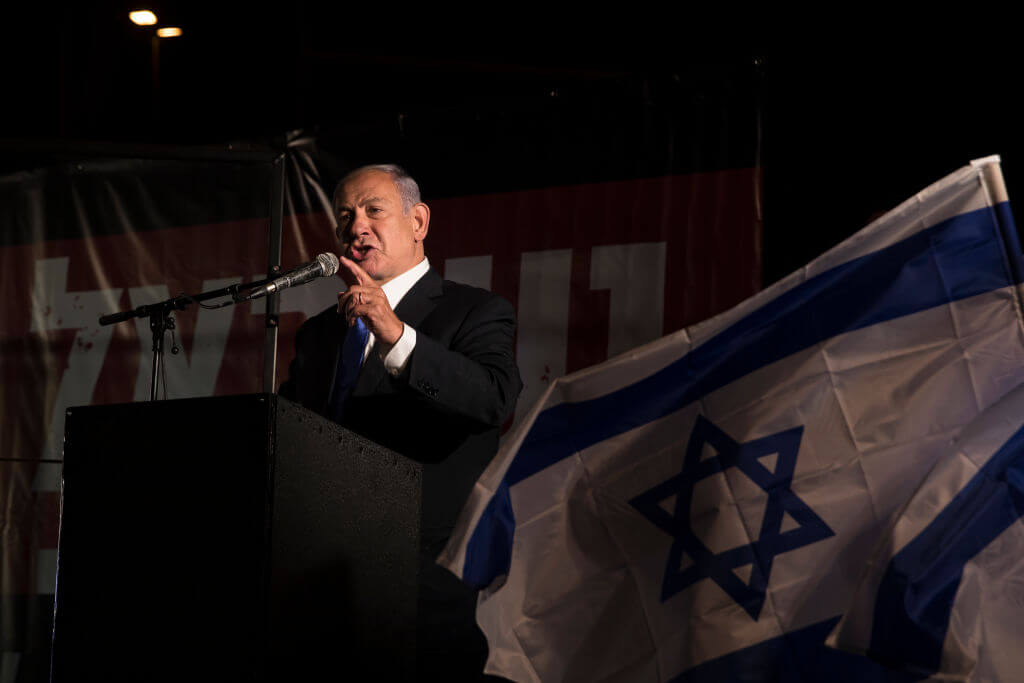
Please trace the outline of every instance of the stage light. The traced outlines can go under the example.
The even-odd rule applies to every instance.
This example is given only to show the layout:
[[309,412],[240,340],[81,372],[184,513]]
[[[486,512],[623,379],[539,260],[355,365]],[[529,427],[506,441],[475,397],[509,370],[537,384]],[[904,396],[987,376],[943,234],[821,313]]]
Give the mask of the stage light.
[[182,32],[181,28],[175,27],[163,27],[156,30],[156,35],[162,38],[167,38],[181,36]]
[[129,19],[134,23],[141,26],[150,26],[157,23],[157,17],[152,11],[146,10],[137,10],[129,12]]

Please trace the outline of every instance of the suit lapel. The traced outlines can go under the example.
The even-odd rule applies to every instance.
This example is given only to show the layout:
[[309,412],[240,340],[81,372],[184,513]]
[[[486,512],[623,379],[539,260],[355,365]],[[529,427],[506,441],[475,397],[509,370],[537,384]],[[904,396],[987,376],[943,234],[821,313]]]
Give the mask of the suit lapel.
[[430,269],[406,294],[399,303],[395,310],[397,316],[412,327],[416,329],[436,306],[436,299],[443,295],[443,281],[436,271]]
[[[420,324],[436,306],[436,301],[443,293],[443,279],[431,268],[405,295],[394,310],[400,320],[414,328],[418,328]],[[353,395],[364,395],[378,392],[379,387],[389,376],[379,355],[374,348],[369,354],[364,362],[352,392]]]

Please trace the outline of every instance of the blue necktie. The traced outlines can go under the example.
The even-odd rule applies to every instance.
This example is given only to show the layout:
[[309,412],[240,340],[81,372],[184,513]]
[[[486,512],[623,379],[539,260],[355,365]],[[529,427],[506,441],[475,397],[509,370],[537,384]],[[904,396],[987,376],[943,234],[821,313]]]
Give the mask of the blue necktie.
[[361,318],[357,318],[354,326],[349,329],[342,346],[331,397],[328,406],[328,414],[337,422],[341,422],[343,415],[345,402],[354,385],[362,362],[362,358],[369,334],[368,329]]

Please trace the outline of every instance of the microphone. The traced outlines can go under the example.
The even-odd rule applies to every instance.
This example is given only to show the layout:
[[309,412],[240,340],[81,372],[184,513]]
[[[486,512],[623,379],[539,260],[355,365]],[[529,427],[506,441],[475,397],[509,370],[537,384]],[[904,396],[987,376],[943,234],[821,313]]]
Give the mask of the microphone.
[[318,255],[315,261],[299,266],[277,278],[248,292],[241,300],[246,301],[262,297],[293,286],[304,284],[319,277],[329,277],[336,274],[340,266],[339,259],[332,253],[326,252]]

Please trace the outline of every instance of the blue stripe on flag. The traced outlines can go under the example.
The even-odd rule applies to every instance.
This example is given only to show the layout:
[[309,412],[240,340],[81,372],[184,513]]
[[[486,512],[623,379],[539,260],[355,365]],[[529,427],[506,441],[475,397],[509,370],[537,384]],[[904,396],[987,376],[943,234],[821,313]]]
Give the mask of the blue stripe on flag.
[[1024,427],[1014,434],[921,533],[892,558],[877,592],[871,638],[868,654],[878,660],[928,672],[938,671],[955,596],[966,564],[1011,525],[1024,515]]
[[836,617],[782,635],[703,663],[671,679],[671,683],[711,683],[748,681],[753,682],[772,681],[815,683],[826,681],[830,683],[911,683],[921,680],[922,676],[888,669],[864,657],[825,647],[823,642],[840,618]]
[[510,565],[513,539],[512,535],[515,524],[507,480],[503,480],[498,489],[486,507],[467,545],[466,560],[462,577],[463,581],[479,589],[486,587],[498,576],[507,572]]
[[[1006,250],[1009,255],[1015,255],[1019,256],[1022,252],[1019,234],[1013,218],[1009,202],[1003,202],[996,205],[997,223],[1001,230]],[[1007,267],[1013,275],[1013,281],[1017,283],[1024,282],[1024,265],[1021,258],[1008,258]]]
[[[958,215],[891,245],[821,273],[768,302],[677,361],[650,376],[610,394],[590,400],[556,405],[540,413],[505,475],[508,487],[587,447],[673,413],[701,397],[771,363],[837,335],[1021,282],[1024,267],[1007,203]],[[495,565],[489,554],[500,551],[475,536],[495,537],[493,532],[477,527],[468,545],[463,573],[486,579],[484,567]],[[500,519],[515,523],[509,499],[495,497],[485,510],[483,522],[491,524]],[[513,529],[501,535],[512,541]],[[511,549],[500,552],[510,557]]]
[[540,413],[506,476],[511,485],[587,447],[670,414],[701,397],[771,363],[837,335],[1017,283],[1024,267],[1018,250],[1006,254],[999,217],[988,207],[949,219],[893,245],[828,270],[777,297],[663,370],[620,390],[592,400],[562,404]]

